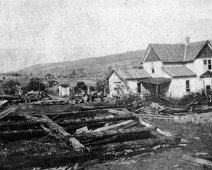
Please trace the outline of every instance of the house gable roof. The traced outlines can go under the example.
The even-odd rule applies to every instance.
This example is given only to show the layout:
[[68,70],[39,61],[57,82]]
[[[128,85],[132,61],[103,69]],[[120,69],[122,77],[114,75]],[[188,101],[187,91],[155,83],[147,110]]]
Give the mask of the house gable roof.
[[186,47],[182,44],[151,44],[151,46],[162,62],[178,62],[183,61],[184,51],[184,47]]
[[173,66],[171,67],[162,67],[162,70],[170,76],[174,78],[181,77],[196,77],[196,74],[190,70],[190,69],[185,66]]
[[125,69],[123,70],[119,70],[115,71],[114,69],[113,74],[114,72],[123,80],[134,80],[146,78],[152,77],[143,69]]
[[150,61],[160,61],[160,59],[151,46],[148,53],[148,59],[147,57],[145,61],[147,62]]
[[[182,44],[150,44],[147,50],[149,50],[149,48],[152,48],[161,61],[165,63],[171,63],[182,62],[180,63],[186,62],[190,62],[196,59],[200,53],[203,48],[204,48],[206,44],[211,45],[211,41],[199,41],[201,42],[197,42],[186,44],[188,45]],[[146,52],[143,62],[148,61],[154,61],[150,59],[153,57],[151,55],[153,54]]]

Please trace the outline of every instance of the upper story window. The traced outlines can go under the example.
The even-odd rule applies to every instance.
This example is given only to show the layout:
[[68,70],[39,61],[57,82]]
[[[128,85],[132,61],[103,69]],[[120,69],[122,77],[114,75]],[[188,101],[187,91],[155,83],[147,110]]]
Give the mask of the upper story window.
[[152,74],[155,73],[154,65],[155,64],[151,63],[151,68]]
[[211,60],[203,60],[204,67],[205,65],[209,71],[210,69],[211,71],[212,67]]
[[186,80],[186,92],[190,92],[190,81],[188,80]]
[[211,64],[211,60],[208,60],[208,69],[211,70],[212,68]]

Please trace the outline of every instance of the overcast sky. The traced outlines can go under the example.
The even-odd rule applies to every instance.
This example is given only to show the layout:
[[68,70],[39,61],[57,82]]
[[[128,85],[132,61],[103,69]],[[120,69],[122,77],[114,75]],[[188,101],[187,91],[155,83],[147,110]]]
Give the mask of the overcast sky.
[[94,57],[142,49],[145,49],[149,43],[170,43],[183,42],[186,36],[190,36],[192,41],[196,41],[208,39],[212,39],[212,0],[0,0],[0,71],[7,71],[16,70],[34,64],[46,62],[55,62],[67,60],[74,60],[91,57]]

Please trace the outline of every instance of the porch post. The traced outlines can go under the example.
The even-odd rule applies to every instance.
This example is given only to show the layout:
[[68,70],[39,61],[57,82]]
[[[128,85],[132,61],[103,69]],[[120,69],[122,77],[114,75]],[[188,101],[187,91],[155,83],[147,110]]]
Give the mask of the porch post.
[[158,86],[160,85],[156,84],[156,96],[158,100]]

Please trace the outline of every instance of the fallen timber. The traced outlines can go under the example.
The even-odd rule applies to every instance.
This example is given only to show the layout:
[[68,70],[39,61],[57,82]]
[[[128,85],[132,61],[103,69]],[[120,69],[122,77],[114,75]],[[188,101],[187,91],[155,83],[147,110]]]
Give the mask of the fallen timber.
[[[128,155],[140,154],[148,152],[152,152],[161,148],[173,147],[179,144],[180,139],[176,138],[171,135],[169,137],[159,138],[153,132],[157,131],[158,128],[144,122],[141,116],[138,120],[139,116],[133,113],[121,110],[116,110],[113,114],[107,110],[104,110],[102,116],[100,110],[94,112],[88,109],[89,114],[86,114],[86,111],[78,115],[72,111],[73,116],[69,113],[62,112],[61,116],[57,116],[57,114],[45,113],[35,114],[23,113],[15,116],[18,116],[24,118],[20,122],[10,121],[0,121],[0,127],[6,127],[0,133],[0,138],[7,138],[7,136],[13,137],[16,135],[21,139],[30,134],[39,140],[40,136],[47,134],[54,137],[48,140],[48,146],[55,142],[59,145],[63,146],[64,150],[59,150],[44,152],[39,153],[37,148],[31,154],[31,148],[26,146],[25,149],[21,149],[13,153],[7,155],[8,159],[21,160],[26,159],[24,156],[26,152],[30,153],[27,157],[27,162],[15,161],[10,168],[6,162],[0,164],[0,168],[16,169],[30,167],[36,167],[38,166],[47,168],[56,166],[57,162],[64,165],[78,163],[82,163],[93,159],[97,159],[100,161]],[[87,126],[84,131],[76,133],[77,129]],[[85,150],[88,152],[75,152],[79,150]],[[14,130],[9,129],[10,125],[13,125]],[[132,150],[129,154],[126,150],[127,149]],[[68,144],[68,146],[64,147],[64,143]],[[154,147],[159,145],[158,149]],[[7,154],[4,151],[3,155]],[[87,115],[81,117],[83,114]],[[92,124],[93,128],[90,128]],[[6,128],[8,125],[8,131]],[[42,152],[42,146],[40,149]],[[54,140],[59,139],[61,140]]]
[[[50,119],[45,115],[44,114],[41,118],[37,118],[29,115],[25,115],[25,118],[35,122],[40,122],[46,125],[48,125],[48,128],[47,128],[44,126],[41,127],[45,130],[43,131],[45,131],[52,136],[57,137],[55,138],[61,139],[61,138],[65,140],[65,142],[70,144],[75,150],[82,150],[87,149],[75,138],[71,137],[71,135],[67,132],[60,126]],[[49,128],[51,129],[48,129]]]
[[16,111],[17,107],[13,106],[11,106],[7,108],[0,113],[0,120],[12,113]]
[[[76,163],[83,165],[87,162],[97,159],[97,163],[100,163],[105,161],[114,159],[114,158],[131,156],[140,154],[141,155],[143,154],[162,151],[164,149],[175,146],[177,140],[172,142],[170,140],[168,145],[166,140],[139,140],[138,141],[130,142],[126,142],[123,144],[118,145],[112,144],[103,146],[99,146],[93,147],[90,152],[85,153],[79,152],[70,152],[70,150],[58,152],[46,153],[41,154],[43,155],[36,154],[32,154],[28,155],[28,162],[20,161],[22,157],[23,160],[22,152],[27,152],[27,150],[22,151],[22,150],[14,155],[14,153],[12,157],[16,158],[17,161],[17,157],[19,158],[17,162],[16,160],[13,164],[0,164],[0,168],[3,169],[18,169],[34,167],[38,167],[47,168],[54,167],[58,166],[58,162],[59,162],[59,166],[72,166]],[[126,149],[132,149],[133,152],[125,152]],[[154,147],[156,146],[161,146],[159,147]]]
[[[106,122],[104,123],[115,121],[128,120],[136,118],[133,116],[116,116],[110,115],[106,117],[100,117],[80,119],[61,119],[63,121],[57,122],[62,126],[66,126],[71,124],[74,125],[85,125],[93,123]],[[0,122],[0,129],[5,129],[3,128],[9,126],[15,128],[16,126],[18,130],[20,128],[22,127],[26,127],[26,129],[29,125],[31,127],[40,125],[39,124],[39,122],[27,121],[20,121],[16,122],[12,121],[2,121],[4,122]]]

